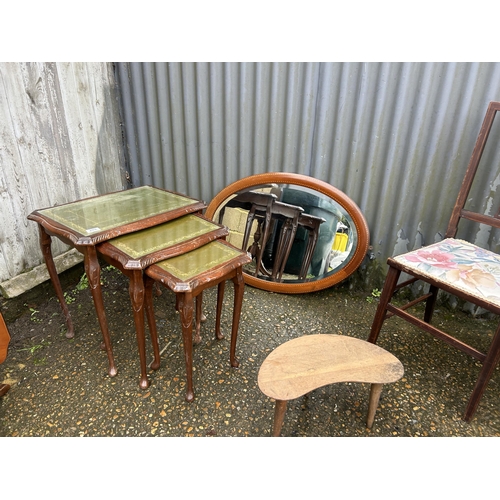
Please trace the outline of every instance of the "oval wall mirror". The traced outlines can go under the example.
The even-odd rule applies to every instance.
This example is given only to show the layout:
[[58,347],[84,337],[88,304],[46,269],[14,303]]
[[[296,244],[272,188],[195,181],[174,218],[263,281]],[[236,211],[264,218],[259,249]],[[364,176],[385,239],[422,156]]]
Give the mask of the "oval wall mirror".
[[327,288],[345,279],[358,268],[366,254],[369,243],[369,230],[363,214],[354,202],[344,193],[327,183],[301,174],[276,172],[253,175],[239,180],[224,188],[208,205],[205,214],[208,218],[226,225],[229,229],[227,240],[237,247],[249,251],[254,259],[244,269],[244,281],[251,286],[269,291],[281,293],[306,293]]

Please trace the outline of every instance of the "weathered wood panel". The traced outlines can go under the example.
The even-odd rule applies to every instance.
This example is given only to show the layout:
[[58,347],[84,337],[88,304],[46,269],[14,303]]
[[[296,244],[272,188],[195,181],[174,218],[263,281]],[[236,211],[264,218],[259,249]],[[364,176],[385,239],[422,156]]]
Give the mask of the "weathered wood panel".
[[[0,63],[0,284],[44,263],[38,241],[38,229],[36,224],[27,220],[27,215],[33,210],[125,188],[125,174],[119,114],[113,67],[111,63]],[[67,251],[68,247],[54,239],[53,252],[57,257]]]

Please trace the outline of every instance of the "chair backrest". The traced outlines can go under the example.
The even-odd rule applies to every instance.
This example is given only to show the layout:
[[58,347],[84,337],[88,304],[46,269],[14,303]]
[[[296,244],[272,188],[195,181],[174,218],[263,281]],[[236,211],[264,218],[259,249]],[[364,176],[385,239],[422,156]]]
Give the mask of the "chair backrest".
[[[465,206],[482,157],[485,149],[486,143],[493,125],[495,117],[500,108],[500,102],[496,102],[492,101],[488,106],[469,164],[453,210],[445,236],[448,238],[452,238],[456,236],[460,220],[465,219],[495,227],[500,229],[500,218],[499,214],[500,210],[493,215],[481,213],[466,209]],[[500,138],[495,138],[495,146]]]

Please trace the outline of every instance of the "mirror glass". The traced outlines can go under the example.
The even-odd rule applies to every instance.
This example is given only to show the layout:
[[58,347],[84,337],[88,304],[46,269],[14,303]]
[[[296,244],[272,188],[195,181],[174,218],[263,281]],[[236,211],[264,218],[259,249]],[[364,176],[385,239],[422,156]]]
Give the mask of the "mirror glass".
[[345,194],[328,184],[300,174],[268,173],[248,177],[232,184],[219,193],[209,205],[206,212],[207,217],[228,227],[230,232],[227,240],[235,246],[250,252],[254,260],[244,268],[245,281],[253,286],[282,293],[301,293],[325,288],[344,279],[358,267],[366,254],[369,236],[366,222],[360,210]]

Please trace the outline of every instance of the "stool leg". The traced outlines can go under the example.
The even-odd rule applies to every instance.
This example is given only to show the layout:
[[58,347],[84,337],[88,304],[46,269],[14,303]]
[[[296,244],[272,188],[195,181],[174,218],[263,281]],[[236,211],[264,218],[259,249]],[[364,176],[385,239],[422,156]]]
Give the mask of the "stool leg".
[[283,423],[287,405],[287,401],[277,400],[276,401],[274,418],[273,429],[273,437],[277,437],[280,436],[281,429]]
[[154,315],[153,300],[153,287],[158,284],[154,280],[145,275],[145,308],[154,355],[154,359],[150,366],[152,370],[157,370],[160,366],[160,353],[157,333],[156,322]]
[[223,305],[223,301],[225,288],[225,281],[221,281],[218,285],[217,301],[216,312],[216,317],[215,332],[217,340],[223,340],[224,336],[221,331],[221,314]]
[[237,269],[235,276],[232,279],[234,286],[234,300],[232,325],[230,351],[230,360],[231,366],[236,368],[239,367],[239,362],[236,357],[236,347],[239,324],[241,314],[244,291],[244,281],[242,273],[242,266]]
[[374,421],[375,412],[376,412],[383,385],[384,384],[377,384],[373,383],[375,384],[371,384],[370,396],[368,412],[367,419],[367,428],[371,429]]
[[186,396],[186,400],[189,402],[193,401],[194,397],[192,374],[192,353],[193,349],[192,334],[193,304],[193,298],[191,293],[182,293],[177,295],[179,298],[178,302],[182,329],[187,381]]

